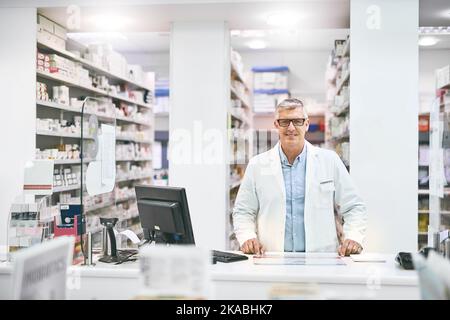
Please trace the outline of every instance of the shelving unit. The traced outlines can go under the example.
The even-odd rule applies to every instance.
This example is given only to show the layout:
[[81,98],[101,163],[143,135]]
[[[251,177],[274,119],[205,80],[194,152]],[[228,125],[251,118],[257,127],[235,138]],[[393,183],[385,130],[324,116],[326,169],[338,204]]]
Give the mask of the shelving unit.
[[236,51],[232,50],[230,72],[230,105],[228,111],[228,136],[230,155],[228,178],[228,188],[226,196],[228,207],[226,211],[227,219],[226,232],[228,240],[227,245],[229,249],[238,249],[239,245],[234,237],[231,215],[237,193],[252,151],[252,137],[250,129],[253,127],[252,123],[251,88],[244,74],[242,61],[240,56]]
[[429,206],[428,245],[430,245],[430,240],[432,233],[450,229],[450,218],[449,214],[450,208],[450,107],[450,64],[435,71],[436,89],[436,97],[432,103],[430,111],[430,115],[429,156],[430,160],[429,171]]
[[419,209],[418,214],[418,227],[419,231],[418,242],[418,247],[420,248],[427,245],[427,238],[423,237],[420,233],[427,233],[427,230],[429,222],[429,160],[429,145],[429,134],[430,136],[429,127],[429,119],[430,121],[429,113],[419,115],[419,165],[418,169],[419,173],[419,177],[418,186],[419,190],[418,197],[418,205]]
[[[59,120],[61,124],[81,115],[81,107],[79,101],[76,105],[72,105],[72,97],[81,100],[88,95],[98,98],[109,98],[111,107],[101,111],[99,106],[95,109],[85,109],[84,115],[95,115],[100,123],[107,121],[111,123],[116,123],[116,130],[120,127],[129,126],[138,130],[136,136],[124,136],[117,133],[116,140],[116,162],[118,178],[110,200],[92,205],[85,204],[85,211],[88,220],[97,221],[99,216],[115,216],[119,218],[118,227],[138,230],[140,226],[137,213],[136,199],[135,195],[124,197],[120,195],[119,188],[127,188],[132,189],[135,183],[144,184],[151,184],[153,176],[151,150],[154,137],[154,122],[153,107],[154,85],[140,83],[136,80],[116,73],[83,57],[87,50],[84,46],[69,39],[65,39],[65,48],[53,44],[41,36],[45,33],[49,38],[56,35],[49,35],[49,31],[43,31],[38,27],[37,51],[45,55],[56,55],[55,59],[63,61],[62,57],[78,64],[77,68],[88,70],[90,81],[96,85],[86,85],[86,77],[83,82],[76,74],[66,73],[61,67],[56,68],[52,65],[44,70],[37,68],[36,77],[38,82],[46,85],[49,100],[44,100],[37,96],[36,103],[38,119],[52,119]],[[81,140],[79,131],[58,131],[36,130],[36,148],[41,149],[57,149],[61,151],[68,144],[80,146]],[[56,206],[64,193],[64,198],[80,199],[80,183],[74,185],[54,187],[53,201]],[[80,160],[78,156],[74,159],[55,159],[55,169],[62,171],[69,168],[79,176],[79,170],[85,170],[92,159],[84,159],[85,168],[80,168]],[[54,96],[53,87],[65,85],[69,88],[70,99],[63,101],[51,98]],[[119,169],[131,172],[134,165],[142,168],[143,174],[125,176],[121,175]],[[123,144],[135,151],[120,155],[117,151]],[[97,77],[105,77],[111,86],[96,87],[100,83]],[[102,229],[99,224],[88,226],[87,231],[97,232]],[[134,216],[122,219],[123,213],[127,213],[131,210],[135,211]],[[85,136],[83,140],[92,140],[94,136]],[[139,96],[144,97],[142,101],[135,98]],[[120,85],[120,94],[116,87]]]
[[330,104],[329,110],[325,116],[326,125],[325,138],[325,146],[336,151],[349,171],[350,170],[349,155],[350,131],[349,124],[350,108],[349,97],[350,75],[350,39],[348,36],[346,40],[336,40],[334,49],[331,54],[330,64],[326,73],[331,76],[328,97]]

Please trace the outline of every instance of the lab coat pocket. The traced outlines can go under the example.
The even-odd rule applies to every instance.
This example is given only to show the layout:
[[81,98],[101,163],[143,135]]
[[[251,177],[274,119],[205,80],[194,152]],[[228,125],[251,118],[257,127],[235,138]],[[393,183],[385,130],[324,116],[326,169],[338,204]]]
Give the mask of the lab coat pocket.
[[328,180],[326,181],[320,182],[319,187],[319,192],[318,207],[323,208],[333,208],[334,191],[335,191],[334,181],[332,180]]

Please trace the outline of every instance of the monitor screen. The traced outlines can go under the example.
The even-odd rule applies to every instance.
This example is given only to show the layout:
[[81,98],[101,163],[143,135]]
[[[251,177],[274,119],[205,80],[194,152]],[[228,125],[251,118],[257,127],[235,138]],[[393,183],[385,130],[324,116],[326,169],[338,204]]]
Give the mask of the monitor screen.
[[159,243],[184,244],[195,244],[185,188],[154,186],[136,186],[135,189],[140,220],[145,239]]

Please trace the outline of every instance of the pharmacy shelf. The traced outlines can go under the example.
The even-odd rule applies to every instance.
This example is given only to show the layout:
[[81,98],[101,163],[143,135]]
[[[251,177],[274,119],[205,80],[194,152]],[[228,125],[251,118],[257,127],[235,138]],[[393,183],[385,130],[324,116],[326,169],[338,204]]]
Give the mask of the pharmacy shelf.
[[110,201],[105,203],[101,203],[88,207],[86,207],[84,211],[87,212],[91,212],[100,209],[108,207],[114,205],[115,203],[114,201]]
[[42,41],[37,41],[37,46],[38,48],[47,50],[80,63],[89,70],[93,71],[99,75],[105,76],[114,80],[124,82],[136,88],[145,90],[152,91],[152,90],[144,85],[132,80],[119,75],[113,73],[102,67],[95,64],[90,61],[83,58],[79,57],[71,52],[61,49],[55,47]]
[[349,81],[350,73],[348,70],[345,74],[345,75],[343,79],[337,86],[336,95],[338,95],[341,90],[346,82],[348,79]]
[[92,92],[93,93],[104,96],[108,96],[108,93],[106,91],[98,89],[94,87],[81,84],[78,83],[74,80],[68,77],[60,75],[56,73],[50,73],[39,70],[37,70],[37,74],[39,77],[60,82],[68,86],[77,88]]
[[[63,137],[70,138],[74,138],[81,139],[80,134],[72,133],[55,132],[47,131],[38,131],[37,130],[36,135],[43,136]],[[91,136],[84,136],[83,140],[84,139],[95,139]]]
[[152,144],[152,141],[150,140],[134,139],[136,138],[120,137],[116,136],[116,140],[119,141],[126,141],[139,143],[146,144]]
[[238,99],[243,103],[244,107],[250,109],[250,103],[246,100],[248,99],[243,98],[233,86],[230,86],[230,88],[232,95],[233,98]]
[[136,120],[121,116],[116,116],[116,120],[132,123],[133,123],[146,126],[151,126],[150,124],[150,120],[148,121],[140,121]]
[[244,79],[243,75],[239,72],[235,62],[232,59],[231,61],[231,70],[232,74],[236,75],[237,79],[244,85],[247,90],[250,90],[249,87]]
[[[450,210],[442,210],[441,209],[440,214],[445,215],[450,215]],[[419,210],[418,213],[421,214],[429,214],[429,210]]]
[[[93,115],[97,116],[100,120],[104,120],[111,121],[117,120],[124,121],[141,125],[150,126],[151,126],[149,122],[143,121],[139,121],[120,116],[116,116],[115,118],[112,116],[104,114],[86,111],[83,112],[86,114]],[[51,101],[47,101],[37,100],[36,104],[37,106],[41,106],[48,107],[60,110],[72,112],[77,113],[81,113],[81,109],[79,108],[57,103]]]
[[115,95],[110,93],[108,96],[114,99],[118,100],[132,104],[147,108],[148,109],[153,109],[152,105],[144,103],[145,102],[138,102],[134,100],[119,95]]
[[350,55],[350,38],[348,38],[345,43],[345,45],[343,51],[343,57],[349,57]]
[[152,161],[152,158],[137,158],[133,159],[131,158],[116,158],[116,162],[143,162]]
[[128,197],[127,197],[116,199],[116,203],[124,202],[128,201],[137,199],[136,198],[136,196],[130,196]]
[[237,109],[235,108],[229,108],[229,112],[231,116],[240,121],[244,123],[245,125],[250,126],[250,122],[248,118],[244,115],[242,115],[237,112],[233,109]]
[[[57,165],[75,164],[80,164],[81,162],[81,160],[79,159],[67,159],[65,160],[54,160],[54,164]],[[85,159],[84,158],[83,163],[88,163],[94,160],[92,159]]]
[[[419,189],[418,192],[419,195],[428,195],[430,194],[430,190],[428,189]],[[450,188],[444,188],[443,194],[446,195],[444,196],[450,195]]]
[[336,143],[347,140],[349,140],[349,136],[350,137],[348,132],[346,133],[345,133],[341,135],[333,137],[331,137],[330,141],[332,141]]
[[119,100],[125,102],[147,108],[152,110],[152,105],[141,102],[136,101],[122,96],[110,93],[104,90],[101,90],[91,86],[86,86],[78,83],[74,80],[64,76],[54,73],[50,73],[39,70],[37,70],[37,76],[39,77],[48,79],[60,82],[67,86],[74,87],[88,91],[96,94],[101,96],[110,97],[113,99]]
[[116,183],[122,182],[135,180],[148,179],[152,177],[151,175],[142,175],[144,176],[134,177],[129,177],[116,179]]
[[78,184],[79,185],[64,186],[58,187],[54,187],[53,189],[53,193],[65,192],[66,191],[78,190],[80,189],[80,185]]
[[339,117],[339,116],[346,115],[344,114],[348,113],[349,109],[349,103],[347,100],[339,109],[335,111],[335,115]]

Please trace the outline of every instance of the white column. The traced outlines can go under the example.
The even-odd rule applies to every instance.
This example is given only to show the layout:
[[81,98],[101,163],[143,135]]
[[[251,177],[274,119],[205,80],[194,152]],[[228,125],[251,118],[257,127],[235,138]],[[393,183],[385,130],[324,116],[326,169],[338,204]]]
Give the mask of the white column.
[[227,156],[229,152],[226,146],[227,108],[230,98],[230,50],[228,25],[224,22],[173,22],[171,30],[170,89],[169,147],[170,186],[186,187],[187,195],[196,245],[210,248],[225,249],[225,234],[226,200],[228,185]]
[[25,162],[34,158],[35,151],[36,95],[36,37],[37,13],[36,8],[1,8],[0,13],[0,68],[2,76],[0,78],[0,95],[2,99],[2,119],[0,127],[0,146],[1,150],[0,169],[0,247],[7,244],[7,223],[10,206],[15,197],[21,193],[23,182],[23,173]]
[[351,5],[351,56],[350,111],[350,171],[368,207],[369,219],[367,245],[369,251],[393,253],[400,251],[413,251],[417,250],[418,212],[418,29],[418,20],[419,0],[352,0]]

